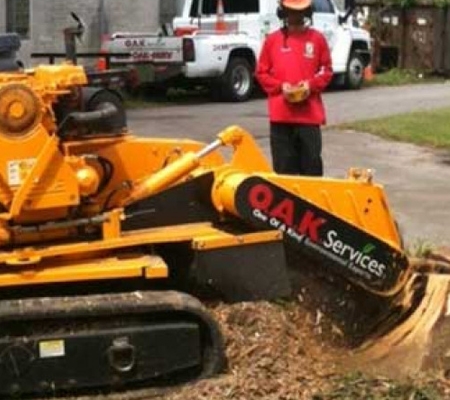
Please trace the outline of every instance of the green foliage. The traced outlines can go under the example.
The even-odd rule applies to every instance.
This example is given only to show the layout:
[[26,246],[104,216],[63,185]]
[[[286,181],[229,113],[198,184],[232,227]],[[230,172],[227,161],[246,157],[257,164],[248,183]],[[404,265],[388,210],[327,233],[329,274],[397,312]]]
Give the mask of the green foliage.
[[426,383],[412,381],[404,382],[398,382],[383,378],[368,377],[358,372],[354,372],[347,375],[336,378],[332,386],[333,388],[328,393],[315,396],[315,400],[358,400],[362,399],[367,400],[445,400],[432,385]]
[[421,83],[425,81],[429,82],[431,80],[438,80],[438,78],[428,76],[427,74],[421,71],[412,70],[408,69],[402,69],[394,68],[386,72],[375,74],[373,80],[366,83],[366,85],[371,86],[396,86],[408,84]]
[[391,6],[395,6],[403,8],[411,8],[417,6],[434,6],[440,8],[446,7],[446,6],[450,5],[450,0],[380,0],[376,5]]
[[436,148],[450,149],[450,129],[448,121],[450,121],[450,108],[445,108],[436,110],[402,114],[393,116],[370,120],[347,123],[337,126],[341,129],[350,129],[374,134],[383,137],[405,142],[414,143],[420,145],[424,145]]
[[409,256],[416,257],[426,257],[430,255],[435,249],[435,245],[424,239],[417,239],[406,251],[406,252]]
[[414,0],[399,0],[399,5],[404,8],[409,8],[415,5],[416,1]]

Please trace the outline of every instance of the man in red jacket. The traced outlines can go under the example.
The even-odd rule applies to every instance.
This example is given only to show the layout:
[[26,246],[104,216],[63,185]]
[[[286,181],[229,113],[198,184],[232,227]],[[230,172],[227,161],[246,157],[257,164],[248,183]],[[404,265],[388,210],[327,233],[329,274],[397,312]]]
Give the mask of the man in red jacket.
[[278,173],[323,176],[322,147],[322,135],[320,126],[325,123],[325,112],[321,97],[321,93],[332,79],[332,73],[330,52],[325,38],[321,33],[309,26],[312,18],[311,0],[281,0],[278,14],[283,21],[283,27],[267,36],[261,52],[256,71],[256,77],[264,90],[268,95],[268,107],[270,123],[270,142],[274,170]]

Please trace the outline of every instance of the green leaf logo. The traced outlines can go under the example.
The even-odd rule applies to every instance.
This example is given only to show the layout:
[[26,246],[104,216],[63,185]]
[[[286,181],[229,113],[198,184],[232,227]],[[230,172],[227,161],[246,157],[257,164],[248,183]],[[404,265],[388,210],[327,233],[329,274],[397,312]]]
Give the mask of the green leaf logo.
[[369,243],[365,245],[362,251],[363,254],[367,254],[371,252],[375,249],[375,245],[374,245],[370,243]]

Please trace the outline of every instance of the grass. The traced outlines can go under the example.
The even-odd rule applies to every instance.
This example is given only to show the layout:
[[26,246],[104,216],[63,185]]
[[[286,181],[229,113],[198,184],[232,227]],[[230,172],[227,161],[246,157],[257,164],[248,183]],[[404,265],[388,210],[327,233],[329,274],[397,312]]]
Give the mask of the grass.
[[339,129],[351,129],[371,133],[386,138],[437,148],[450,149],[450,129],[449,125],[450,117],[450,108],[444,108],[435,110],[403,114],[371,120],[359,121],[338,125]]
[[436,82],[444,81],[445,79],[439,76],[429,74],[422,71],[418,71],[409,69],[404,69],[394,68],[385,72],[375,74],[373,80],[365,82],[364,86],[399,86],[409,84]]
[[358,400],[362,399],[367,400],[443,400],[447,397],[443,389],[439,390],[436,386],[435,382],[420,381],[414,381],[398,382],[382,378],[373,378],[365,376],[360,373],[356,372],[339,378],[333,382],[333,389],[329,392],[325,394],[316,396],[313,400]]
[[434,244],[424,239],[417,239],[407,250],[407,254],[412,257],[426,257],[430,255],[436,248]]

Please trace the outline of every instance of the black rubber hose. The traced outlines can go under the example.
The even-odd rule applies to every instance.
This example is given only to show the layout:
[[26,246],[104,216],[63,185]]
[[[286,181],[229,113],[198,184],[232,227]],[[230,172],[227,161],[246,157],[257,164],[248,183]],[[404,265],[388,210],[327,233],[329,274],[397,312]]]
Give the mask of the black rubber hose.
[[114,173],[114,166],[111,161],[103,157],[99,156],[97,157],[98,161],[102,168],[103,174],[101,181],[97,190],[95,194],[96,195],[100,194],[106,187],[109,183]]
[[69,118],[77,122],[82,123],[93,122],[114,116],[118,111],[117,107],[111,103],[103,103],[98,109],[94,111],[74,112],[69,114]]

